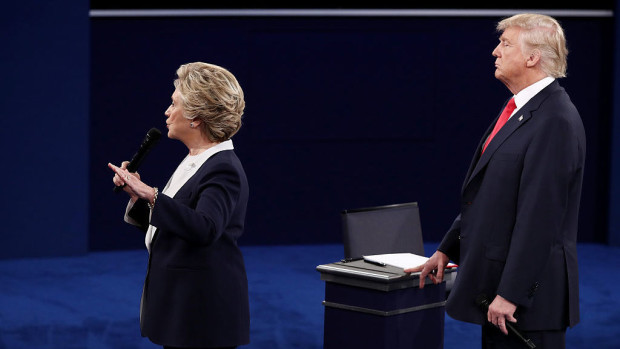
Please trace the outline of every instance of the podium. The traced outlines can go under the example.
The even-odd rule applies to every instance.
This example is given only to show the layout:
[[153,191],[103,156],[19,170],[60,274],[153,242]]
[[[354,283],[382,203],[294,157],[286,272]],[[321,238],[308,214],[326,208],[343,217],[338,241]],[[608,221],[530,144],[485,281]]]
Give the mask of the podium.
[[[397,349],[406,348],[443,349],[444,331],[446,288],[445,281],[436,285],[427,280],[424,288],[419,289],[419,273],[409,274],[404,273],[401,268],[390,266],[380,266],[359,260],[350,262],[338,262],[320,265],[316,267],[325,283],[324,318],[324,349],[368,348],[377,349]],[[453,271],[448,269],[446,275]]]

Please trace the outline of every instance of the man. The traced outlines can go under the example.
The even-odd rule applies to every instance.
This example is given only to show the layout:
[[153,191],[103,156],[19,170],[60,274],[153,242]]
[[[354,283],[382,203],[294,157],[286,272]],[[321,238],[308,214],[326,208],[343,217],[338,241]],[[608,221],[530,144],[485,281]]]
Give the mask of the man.
[[436,284],[442,281],[446,264],[451,260],[459,265],[459,271],[447,301],[446,312],[455,319],[482,325],[482,348],[526,348],[525,342],[509,330],[512,326],[539,348],[564,348],[566,328],[576,325],[579,321],[577,253],[576,248],[578,215],[585,158],[585,133],[580,116],[566,92],[555,79],[565,76],[567,51],[563,30],[556,20],[548,16],[536,14],[519,14],[498,22],[497,29],[501,34],[498,45],[492,53],[495,58],[495,76],[513,93],[514,111],[506,111],[508,119],[502,127],[501,120],[493,122],[479,143],[462,187],[461,211],[435,252],[424,265],[404,270],[408,272],[420,272],[420,288],[424,286],[426,275]]

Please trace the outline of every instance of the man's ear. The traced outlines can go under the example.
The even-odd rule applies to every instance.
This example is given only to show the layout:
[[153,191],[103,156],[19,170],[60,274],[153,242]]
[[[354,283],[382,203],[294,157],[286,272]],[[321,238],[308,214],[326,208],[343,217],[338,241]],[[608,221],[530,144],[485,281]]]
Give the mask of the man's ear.
[[526,63],[527,68],[536,66],[540,62],[541,58],[541,54],[539,50],[533,50],[529,55],[527,58]]

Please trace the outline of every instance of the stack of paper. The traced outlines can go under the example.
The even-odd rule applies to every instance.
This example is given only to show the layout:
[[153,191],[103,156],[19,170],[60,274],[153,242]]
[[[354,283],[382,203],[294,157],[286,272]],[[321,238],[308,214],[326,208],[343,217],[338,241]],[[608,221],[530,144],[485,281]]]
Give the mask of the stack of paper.
[[[392,254],[385,254],[371,255],[363,256],[364,260],[370,261],[371,262],[399,267],[404,269],[411,268],[424,264],[429,258],[427,257],[414,254],[410,253],[394,253]],[[452,268],[457,266],[456,264],[450,263],[447,266],[447,268]]]

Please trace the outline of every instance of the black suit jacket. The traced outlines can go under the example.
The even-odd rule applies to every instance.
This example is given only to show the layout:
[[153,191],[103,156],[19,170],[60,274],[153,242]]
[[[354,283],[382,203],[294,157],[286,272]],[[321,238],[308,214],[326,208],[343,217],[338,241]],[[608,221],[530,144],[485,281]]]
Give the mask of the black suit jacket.
[[496,135],[481,156],[480,151],[483,143],[495,124],[491,125],[479,143],[466,176],[461,193],[461,211],[438,248],[459,265],[458,273],[446,305],[447,314],[456,319],[481,324],[485,322],[486,316],[475,303],[476,297],[484,292],[491,300],[498,294],[517,305],[517,326],[524,330],[543,330],[562,329],[579,323],[579,304],[577,254],[576,250],[579,207],[586,150],[585,132],[580,116],[564,89],[555,80],[535,96],[514,115]]
[[[151,246],[141,308],[141,333],[155,343],[168,346],[217,347],[241,345],[249,343],[249,307],[247,279],[243,257],[236,240],[243,234],[249,190],[247,179],[241,163],[232,150],[225,150],[212,155],[172,198],[160,193],[157,199],[152,213],[151,224],[157,227]],[[140,223],[145,231],[148,226],[148,209],[143,201],[139,200],[128,214]]]

